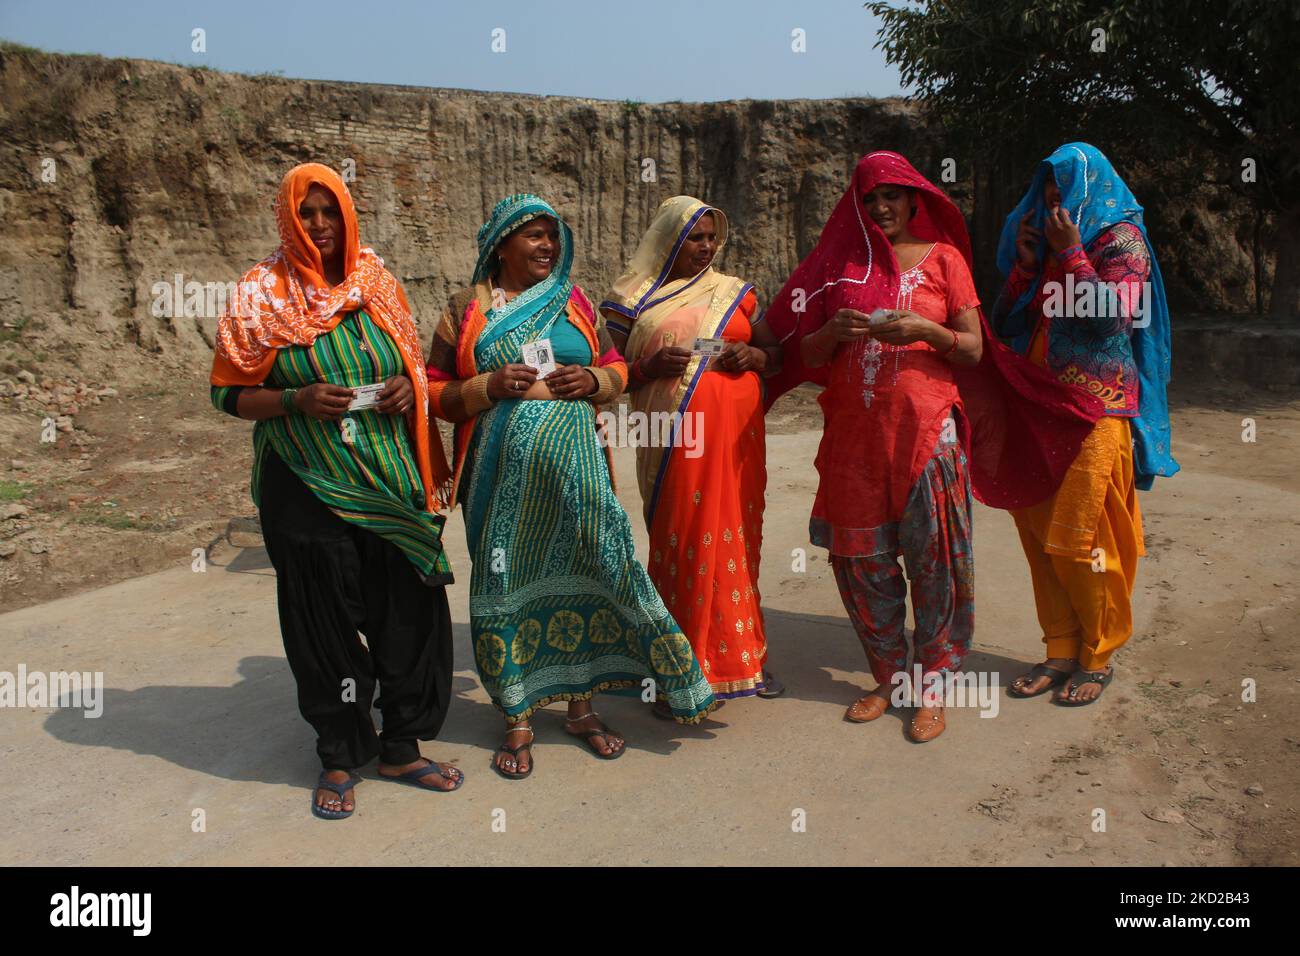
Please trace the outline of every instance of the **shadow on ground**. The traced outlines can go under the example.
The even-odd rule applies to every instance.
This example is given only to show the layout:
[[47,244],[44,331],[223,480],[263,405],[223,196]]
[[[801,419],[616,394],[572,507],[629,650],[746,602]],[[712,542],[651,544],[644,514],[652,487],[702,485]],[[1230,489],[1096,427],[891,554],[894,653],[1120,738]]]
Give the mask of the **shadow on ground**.
[[[233,781],[296,785],[312,778],[317,768],[312,730],[295,709],[296,688],[285,658],[253,655],[239,661],[239,681],[231,686],[177,685],[146,686],[133,691],[105,688],[103,717],[88,720],[76,709],[58,709],[46,719],[45,730],[61,741],[87,747],[105,747],[158,757],[176,765]],[[785,684],[787,698],[845,707],[875,685],[855,633],[843,618],[768,610],[764,611],[770,637],[771,669]],[[749,699],[728,701],[700,725],[684,726],[655,719],[635,691],[600,695],[596,704],[608,724],[627,736],[629,749],[669,755],[686,740],[712,740],[740,708],[770,706],[768,701]],[[437,758],[440,742],[482,748],[486,761],[501,739],[502,718],[469,671],[454,675],[449,716],[436,742],[423,744],[426,755]],[[1001,686],[1025,664],[982,651],[970,655],[966,670],[998,672]],[[550,741],[562,739],[563,706],[557,704],[533,717],[537,735]],[[454,625],[455,656],[461,663],[472,660],[469,625]],[[903,723],[908,712],[891,709],[888,716]],[[254,555],[244,566],[251,571],[259,565]]]

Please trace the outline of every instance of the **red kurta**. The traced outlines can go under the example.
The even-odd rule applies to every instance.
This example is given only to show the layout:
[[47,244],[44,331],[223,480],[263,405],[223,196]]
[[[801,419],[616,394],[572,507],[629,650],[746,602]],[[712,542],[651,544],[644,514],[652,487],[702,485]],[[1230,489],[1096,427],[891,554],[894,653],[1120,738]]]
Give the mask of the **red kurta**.
[[[812,518],[813,542],[841,556],[877,554],[880,528],[901,518],[912,489],[932,454],[944,423],[962,406],[951,364],[925,342],[897,348],[868,337],[838,347],[831,365],[829,385],[819,398],[825,417],[825,427],[816,462],[820,477]],[[900,275],[895,308],[910,310],[943,326],[979,303],[972,279],[961,253],[946,243],[935,243],[919,264]],[[950,425],[954,438],[958,435],[955,418]]]

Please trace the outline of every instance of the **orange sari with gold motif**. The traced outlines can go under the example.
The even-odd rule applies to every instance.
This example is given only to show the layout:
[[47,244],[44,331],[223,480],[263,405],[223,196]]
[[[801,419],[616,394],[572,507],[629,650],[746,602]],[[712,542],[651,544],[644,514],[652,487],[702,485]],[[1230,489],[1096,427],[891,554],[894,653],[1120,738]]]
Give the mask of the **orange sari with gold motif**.
[[[632,410],[648,420],[650,441],[637,443],[637,472],[650,539],[649,576],[689,641],[716,698],[752,696],[764,687],[763,666],[767,650],[758,583],[766,475],[762,384],[758,372],[730,372],[708,369],[708,360],[697,353],[679,377],[653,379],[631,393]],[[693,276],[670,279],[671,267],[683,243],[704,216],[712,216],[718,242],[712,261],[716,261],[727,241],[730,226],[723,212],[691,196],[676,196],[662,202],[634,255],[602,305],[609,329],[627,336],[626,357],[634,362],[669,345],[691,349],[697,337],[749,343],[758,302],[751,284],[714,270],[712,264]]]
[[[641,482],[649,489],[645,509],[650,536],[649,575],[689,641],[717,698],[751,696],[763,687],[763,665],[767,650],[758,583],[766,480],[764,423],[760,374],[701,370],[696,359],[681,380],[662,380],[643,387],[633,399],[638,410],[664,406],[654,394],[657,390],[682,391],[680,428],[690,439],[668,449],[638,448],[638,472],[659,466]],[[680,343],[693,339],[706,319],[707,307],[699,305],[676,310],[644,345],[645,354],[651,354],[669,339]],[[711,337],[748,343],[757,296],[747,287],[722,329]]]

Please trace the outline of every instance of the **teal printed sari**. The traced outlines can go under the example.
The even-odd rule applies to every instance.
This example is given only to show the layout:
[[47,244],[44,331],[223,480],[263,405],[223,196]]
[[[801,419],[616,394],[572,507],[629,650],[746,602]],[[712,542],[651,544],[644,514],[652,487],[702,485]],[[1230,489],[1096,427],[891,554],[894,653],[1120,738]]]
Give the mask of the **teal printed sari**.
[[[593,407],[586,401],[504,399],[479,415],[468,451],[467,486],[463,499],[472,563],[470,610],[475,661],[483,685],[509,722],[521,721],[553,700],[584,700],[604,690],[641,686],[648,677],[679,723],[699,722],[715,707],[714,697],[689,644],[635,556],[630,520],[615,496],[604,453],[596,435]],[[478,368],[485,372],[522,359],[522,344],[550,337],[558,365],[593,363],[590,341],[567,318],[569,256],[564,254],[547,282],[564,296],[557,309],[544,292],[521,307],[490,310],[474,354]]]

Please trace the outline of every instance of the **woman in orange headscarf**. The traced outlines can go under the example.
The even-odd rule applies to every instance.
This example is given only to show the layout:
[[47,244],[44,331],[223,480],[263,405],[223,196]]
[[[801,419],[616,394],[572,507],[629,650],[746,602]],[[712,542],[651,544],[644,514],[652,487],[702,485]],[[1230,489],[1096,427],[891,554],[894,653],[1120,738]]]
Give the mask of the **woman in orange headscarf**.
[[[288,660],[297,682],[300,711],[315,729],[323,768],[310,809],[320,818],[339,819],[352,815],[355,769],[379,755],[379,776],[435,790],[455,790],[464,779],[458,769],[421,758],[417,741],[434,739],[442,724],[450,696],[451,624],[445,588],[453,579],[441,545],[443,485],[450,475],[436,430],[429,426],[427,380],[416,328],[404,292],[373,249],[362,247],[352,197],[335,171],[315,163],[297,166],[284,177],[274,206],[281,247],[242,277],[236,301],[219,322],[211,381],[213,402],[219,410],[255,421],[252,487],[268,553],[276,570],[281,631]],[[376,734],[369,712],[377,680],[384,731]]]

